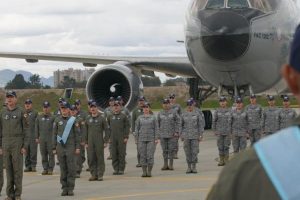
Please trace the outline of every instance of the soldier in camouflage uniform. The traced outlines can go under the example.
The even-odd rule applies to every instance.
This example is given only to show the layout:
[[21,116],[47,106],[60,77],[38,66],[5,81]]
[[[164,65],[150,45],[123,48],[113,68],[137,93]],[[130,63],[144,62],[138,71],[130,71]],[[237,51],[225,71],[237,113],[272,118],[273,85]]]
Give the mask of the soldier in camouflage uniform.
[[54,155],[52,151],[53,143],[52,145],[53,133],[53,127],[54,119],[55,119],[50,112],[50,103],[46,100],[43,104],[43,113],[38,116],[35,123],[35,133],[36,143],[40,144],[40,154],[41,152],[43,170],[42,175],[52,175],[55,163],[54,159]]
[[268,107],[263,110],[262,119],[262,131],[263,131],[265,135],[269,135],[279,130],[279,114],[280,110],[276,107],[275,106],[275,100],[274,96],[270,95],[268,95],[268,101],[269,107]]
[[138,105],[132,112],[131,125],[132,129],[132,133],[135,138],[135,142],[137,147],[137,157],[138,165],[137,163],[136,167],[142,167],[142,165],[140,163],[140,157],[138,149],[138,144],[136,135],[135,130],[135,123],[138,117],[143,114],[143,108],[145,101],[145,97],[141,96],[142,97],[139,97]]
[[86,145],[88,150],[89,164],[91,176],[88,181],[93,181],[97,180],[99,181],[103,181],[103,177],[105,170],[104,153],[104,149],[107,145],[109,136],[109,132],[106,119],[98,112],[96,102],[94,102],[90,105],[91,111],[91,115],[88,116],[86,120],[86,139],[85,137]]
[[239,152],[240,151],[245,150],[245,149],[247,145],[248,123],[248,117],[247,113],[243,108],[243,101],[239,96],[236,100],[236,108],[232,113],[232,129],[231,127],[232,132],[233,140],[232,138],[234,152],[235,154]]
[[[169,97],[171,107],[172,111],[173,109],[180,117],[182,113],[182,109],[180,105],[176,103],[176,95],[174,94],[170,94]],[[178,159],[179,142],[179,137],[176,138],[175,147],[175,152],[174,159]]]
[[197,161],[198,163],[199,143],[202,139],[203,133],[204,132],[205,120],[201,114],[200,114],[194,110],[193,101],[188,100],[190,101],[187,101],[187,107],[186,112],[182,113],[181,120],[181,137],[184,142],[184,150],[186,155],[186,159],[188,167],[186,173],[197,173],[196,166]]
[[17,94],[13,91],[8,91],[6,94],[6,99],[7,107],[2,110],[0,114],[0,154],[4,154],[4,164],[6,168],[6,173],[7,181],[6,192],[7,196],[6,200],[21,200],[22,189],[23,169],[23,156],[26,152],[26,148],[29,142],[29,133],[28,131],[29,125],[27,116],[21,108],[16,105],[17,101]]
[[112,147],[112,162],[113,168],[114,170],[113,175],[123,175],[124,173],[125,168],[126,146],[128,140],[129,134],[130,124],[129,120],[127,116],[121,112],[121,104],[119,101],[115,101],[114,104],[114,109],[113,114],[108,116],[107,120],[109,129],[110,129],[110,139]]
[[[164,99],[162,103],[163,109],[164,110],[160,111],[157,117],[159,134],[160,134],[160,140],[163,153],[164,164],[161,170],[174,170],[173,165],[173,159],[176,152],[175,150],[176,138],[180,136],[179,135],[180,127],[181,123],[179,115],[171,109],[169,99]],[[169,166],[168,163],[168,159],[169,161]]]
[[[106,120],[108,116],[111,115],[112,115],[113,111],[113,107],[114,105],[115,99],[114,97],[110,97],[109,100],[109,105],[104,111],[104,116]],[[108,155],[107,160],[111,160],[112,158],[112,148],[110,142],[109,144],[109,157]]]
[[150,104],[146,101],[143,107],[143,115],[140,115],[136,121],[135,127],[135,131],[138,142],[139,153],[141,158],[140,162],[141,162],[143,172],[142,177],[152,177],[152,170],[154,163],[154,155],[157,142],[158,143],[159,139],[158,126],[157,121],[155,116],[150,113]]
[[35,122],[38,115],[38,112],[32,109],[32,100],[30,99],[26,99],[24,105],[25,111],[24,109],[25,115],[29,116],[28,117],[29,127],[29,146],[25,149],[27,149],[27,151],[25,159],[25,168],[24,172],[36,172],[37,156],[37,144],[35,140]]
[[60,182],[62,186],[62,191],[61,196],[74,196],[75,179],[76,171],[75,160],[75,156],[80,154],[80,147],[79,126],[78,122],[71,123],[70,131],[66,141],[63,140],[65,131],[68,121],[74,118],[70,116],[69,104],[67,102],[63,102],[61,106],[61,110],[62,114],[55,119],[53,126],[53,154],[57,154],[60,165]]
[[227,101],[226,97],[222,96],[219,100],[220,108],[219,108],[214,112],[213,117],[212,129],[217,137],[217,145],[219,152],[219,161],[218,166],[223,166],[228,163],[229,156],[229,152],[231,141],[231,127],[232,113],[231,109],[227,107]]
[[262,107],[256,103],[256,95],[254,94],[253,93],[250,97],[250,103],[245,109],[246,112],[248,116],[248,126],[249,135],[251,143],[251,146],[260,139],[261,135],[261,123],[262,111]]
[[279,115],[279,119],[280,129],[282,129],[287,128],[290,124],[297,116],[296,111],[294,109],[290,108],[290,104],[289,97],[286,95],[284,95],[283,98],[283,107],[280,111]]

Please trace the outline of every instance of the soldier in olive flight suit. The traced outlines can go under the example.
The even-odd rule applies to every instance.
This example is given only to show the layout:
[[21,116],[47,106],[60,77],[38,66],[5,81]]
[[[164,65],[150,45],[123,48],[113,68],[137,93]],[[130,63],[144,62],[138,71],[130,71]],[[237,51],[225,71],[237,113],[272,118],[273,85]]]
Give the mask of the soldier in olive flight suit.
[[181,120],[181,137],[184,142],[184,150],[186,155],[186,159],[188,166],[186,173],[197,173],[196,166],[197,161],[198,163],[199,143],[202,141],[205,124],[205,120],[201,114],[194,110],[194,105],[193,101],[189,100],[187,102],[187,107],[186,112],[182,113]]
[[53,143],[52,144],[53,136],[53,125],[55,117],[50,113],[50,103],[46,100],[43,104],[43,113],[38,116],[35,123],[35,133],[36,143],[40,144],[40,154],[41,152],[43,170],[42,175],[52,175],[55,163],[54,159],[54,155],[52,151]]
[[289,97],[286,95],[285,95],[281,98],[283,98],[283,107],[280,111],[279,116],[279,121],[280,129],[283,129],[288,127],[291,123],[297,116],[296,111],[294,109],[290,108],[290,104]]
[[23,156],[26,152],[26,147],[28,146],[29,140],[28,130],[29,126],[27,115],[25,113],[21,108],[16,105],[17,101],[17,94],[13,91],[8,91],[6,94],[6,99],[7,107],[2,110],[0,116],[0,154],[4,154],[4,164],[6,167],[6,173],[7,181],[6,192],[7,196],[6,200],[21,200],[22,189],[23,169]]
[[126,146],[128,140],[129,134],[130,124],[129,120],[127,116],[121,112],[121,104],[118,100],[114,102],[114,107],[113,114],[108,116],[107,120],[109,129],[110,129],[110,139],[112,147],[112,162],[113,168],[114,170],[113,175],[123,175],[124,173],[125,168]]
[[90,105],[91,110],[91,114],[86,118],[86,139],[85,137],[86,144],[88,151],[89,164],[91,176],[88,181],[93,181],[97,180],[99,181],[103,181],[103,176],[105,171],[104,150],[104,149],[107,145],[109,136],[109,132],[106,119],[98,112],[97,108],[97,104],[98,103],[94,102]]
[[24,172],[36,172],[37,156],[37,144],[35,140],[35,122],[38,115],[38,112],[32,109],[32,100],[30,99],[26,99],[24,106],[25,110],[24,111],[27,116],[29,124],[29,146],[25,149],[27,149],[27,151],[25,159],[25,168]]
[[[107,117],[113,113],[113,107],[115,100],[115,98],[114,97],[110,97],[109,100],[109,105],[104,111],[104,116],[106,120],[107,118]],[[111,160],[112,158],[112,150],[111,143],[109,143],[109,157],[108,155],[107,160]]]
[[231,109],[227,107],[227,101],[226,97],[222,96],[221,96],[219,100],[220,108],[219,108],[214,112],[213,117],[212,129],[217,137],[217,145],[219,152],[219,161],[218,166],[223,166],[228,163],[229,156],[229,152],[231,141],[231,129],[232,113]]
[[[76,171],[75,160],[75,156],[80,154],[80,147],[79,126],[78,122],[75,122],[75,118],[70,116],[69,104],[66,102],[62,102],[61,109],[62,115],[57,117],[54,122],[53,127],[53,153],[58,155],[58,159],[60,164],[60,182],[62,186],[62,191],[61,196],[73,196],[74,192]],[[69,127],[69,130],[66,129]]]

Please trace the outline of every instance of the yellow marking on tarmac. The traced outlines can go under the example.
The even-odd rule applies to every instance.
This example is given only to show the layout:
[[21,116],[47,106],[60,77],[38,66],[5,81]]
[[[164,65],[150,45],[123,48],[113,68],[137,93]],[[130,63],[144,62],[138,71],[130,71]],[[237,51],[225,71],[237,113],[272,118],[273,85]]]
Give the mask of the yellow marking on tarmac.
[[114,177],[110,176],[108,177],[103,177],[107,180],[116,180],[121,181],[134,180],[141,181],[141,180],[144,182],[149,181],[153,182],[151,181],[214,181],[217,179],[217,175],[216,177],[206,176],[190,176],[192,177],[185,176],[181,176],[173,177],[175,176],[169,177],[154,177],[150,179],[144,179],[140,177]]
[[99,200],[116,199],[121,199],[133,197],[137,197],[152,196],[156,196],[173,193],[178,193],[195,192],[201,192],[208,191],[211,189],[209,188],[197,188],[193,189],[177,190],[170,190],[157,192],[141,193],[136,194],[122,195],[111,196],[103,197],[89,198],[85,200]]

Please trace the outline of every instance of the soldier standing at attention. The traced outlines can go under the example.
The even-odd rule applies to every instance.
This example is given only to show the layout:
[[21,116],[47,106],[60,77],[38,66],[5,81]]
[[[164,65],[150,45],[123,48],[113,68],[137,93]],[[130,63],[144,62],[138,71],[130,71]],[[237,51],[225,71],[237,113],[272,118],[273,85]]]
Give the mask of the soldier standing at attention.
[[[163,153],[164,164],[161,170],[174,170],[173,163],[174,156],[176,152],[175,150],[176,138],[180,136],[179,135],[180,127],[181,123],[179,115],[171,109],[169,99],[164,99],[162,102],[163,110],[159,112],[158,116],[157,116],[159,135],[160,133],[160,140]],[[169,161],[169,166],[168,163],[168,159]]]
[[196,166],[197,161],[198,163],[199,143],[202,141],[205,123],[205,120],[202,115],[194,110],[194,105],[193,101],[188,100],[187,103],[187,107],[186,112],[182,113],[181,120],[181,137],[184,142],[184,150],[186,155],[186,159],[188,167],[186,173],[197,173]]
[[58,101],[58,106],[56,111],[54,111],[54,115],[57,116],[61,115],[61,109],[60,108],[63,102],[65,102],[65,99],[61,97],[60,97]]
[[138,140],[138,144],[139,152],[141,159],[142,170],[143,172],[142,177],[152,177],[152,174],[151,174],[154,163],[154,156],[156,145],[157,144],[159,140],[158,125],[155,116],[150,113],[150,104],[147,102],[145,102],[143,108],[143,115],[140,115],[136,121],[135,130],[136,135]]
[[23,155],[21,154],[26,154],[26,147],[28,146],[29,140],[28,131],[29,125],[27,120],[27,116],[21,108],[17,106],[17,94],[13,91],[7,91],[6,94],[6,100],[7,106],[1,111],[0,120],[0,154],[4,154],[4,164],[6,167],[7,184],[6,188],[6,192],[7,196],[6,200],[21,200],[22,189],[23,169]]
[[219,102],[220,108],[219,108],[214,112],[213,117],[212,129],[217,137],[217,145],[219,152],[219,161],[218,166],[223,166],[228,163],[229,156],[229,152],[231,141],[231,129],[232,113],[231,109],[227,107],[227,101],[226,97],[222,96],[221,96],[219,100]]
[[[180,105],[176,103],[176,95],[174,94],[170,94],[169,97],[171,107],[172,111],[173,109],[181,118],[182,110]],[[176,138],[175,147],[175,152],[174,159],[178,159],[179,141],[178,143],[179,139],[179,137]]]
[[69,104],[66,102],[61,103],[61,110],[62,114],[55,119],[53,126],[53,153],[58,155],[58,159],[60,164],[60,182],[62,186],[62,191],[61,196],[74,196],[75,178],[76,173],[75,164],[75,154],[80,155],[80,140],[78,131],[79,125],[76,121],[75,123],[76,118],[70,116]]
[[232,126],[233,144],[234,153],[236,154],[237,153],[240,151],[245,150],[245,149],[247,145],[248,122],[248,116],[245,110],[243,110],[243,101],[241,97],[237,97],[236,100],[236,108],[233,112],[232,110]]
[[[108,116],[111,115],[112,115],[113,111],[113,110],[115,99],[114,97],[110,97],[109,100],[109,105],[104,111],[104,116],[106,120]],[[109,144],[109,157],[108,155],[107,160],[111,160],[112,158],[112,148],[110,142]]]
[[261,125],[262,111],[262,107],[256,103],[256,96],[255,94],[251,94],[250,97],[250,104],[246,107],[245,111],[246,110],[248,117],[248,128],[251,144],[251,146],[260,139],[261,135]]
[[88,116],[86,120],[86,139],[85,137],[86,144],[88,151],[89,164],[91,176],[88,181],[103,181],[103,176],[105,171],[104,152],[104,148],[106,148],[108,141],[109,136],[109,132],[106,119],[98,112],[97,108],[97,104],[98,103],[94,102],[90,104],[91,111],[91,115]]
[[29,125],[29,143],[27,148],[26,146],[27,151],[25,159],[25,168],[24,172],[36,172],[37,156],[37,144],[35,140],[35,122],[38,115],[37,111],[33,110],[32,105],[32,100],[30,99],[26,99],[26,100],[24,104],[25,111],[24,109],[25,114],[27,117]]
[[119,101],[121,105],[121,112],[126,115],[129,120],[130,120],[130,111],[125,107],[125,103],[123,97],[122,96],[118,96],[116,99],[116,101]]
[[135,142],[137,147],[137,157],[138,165],[137,163],[136,167],[142,167],[142,165],[140,163],[140,157],[138,148],[138,144],[136,135],[135,130],[135,123],[138,117],[143,114],[143,108],[145,101],[145,97],[141,96],[140,96],[138,100],[140,101],[138,101],[138,105],[132,112],[132,122],[131,120],[132,133],[135,138]]
[[283,107],[280,111],[279,115],[279,119],[280,129],[282,129],[287,128],[290,124],[297,116],[296,111],[294,109],[290,108],[290,101],[288,96],[286,95],[285,95],[281,98],[283,98]]
[[52,115],[50,111],[50,103],[46,100],[43,104],[43,113],[39,115],[38,116],[35,123],[35,133],[36,143],[41,145],[40,146],[40,150],[42,161],[43,170],[42,175],[52,175],[55,163],[54,159],[54,155],[52,151],[53,143],[52,144],[53,136],[53,127],[54,119],[56,119]]
[[110,129],[110,139],[112,147],[112,162],[113,168],[114,170],[113,175],[123,175],[124,173],[125,168],[126,146],[128,140],[129,134],[130,124],[129,120],[127,116],[121,112],[121,104],[118,100],[114,102],[114,107],[113,114],[108,116],[107,120],[109,129]]
[[275,106],[275,100],[274,96],[270,95],[268,95],[268,101],[269,107],[268,107],[263,110],[262,119],[262,128],[265,135],[270,135],[279,130],[279,114],[280,110],[276,107]]

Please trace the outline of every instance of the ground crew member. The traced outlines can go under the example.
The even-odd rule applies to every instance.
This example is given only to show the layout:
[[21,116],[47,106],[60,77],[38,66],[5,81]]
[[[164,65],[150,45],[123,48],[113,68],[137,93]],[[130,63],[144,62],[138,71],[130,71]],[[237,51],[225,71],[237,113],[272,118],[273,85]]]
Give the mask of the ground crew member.
[[0,154],[4,154],[4,163],[6,170],[7,181],[6,192],[7,196],[6,200],[21,200],[22,189],[23,169],[23,156],[26,152],[26,147],[28,147],[29,139],[28,127],[29,129],[28,117],[22,109],[16,105],[17,103],[17,96],[15,91],[7,91],[6,94],[6,99],[7,107],[1,111],[0,126]]
[[197,112],[194,110],[193,101],[188,100],[187,103],[187,107],[186,112],[182,113],[181,120],[181,137],[184,142],[184,150],[186,155],[186,159],[188,167],[186,173],[197,173],[196,166],[197,161],[198,163],[199,144],[202,140],[204,129],[205,124],[205,120],[202,115]]
[[[157,117],[158,125],[158,129],[160,136],[160,141],[163,153],[164,164],[161,170],[174,170],[173,163],[174,156],[176,152],[175,149],[176,140],[179,136],[180,128],[181,123],[179,115],[171,109],[169,99],[163,99],[162,104],[163,110],[158,113]],[[169,159],[169,163],[168,165],[168,161]]]
[[132,111],[131,124],[132,129],[132,133],[135,138],[135,142],[137,147],[137,157],[138,165],[137,163],[136,167],[142,167],[142,165],[140,163],[140,157],[138,148],[138,144],[136,135],[135,130],[135,124],[136,120],[139,116],[143,114],[143,107],[145,102],[145,98],[144,96],[140,96],[138,100],[138,106]]
[[232,113],[231,109],[227,107],[227,101],[226,97],[222,96],[221,96],[219,100],[219,102],[220,108],[219,108],[214,112],[213,117],[212,129],[217,137],[217,145],[219,152],[219,161],[218,166],[223,166],[228,163],[229,156],[229,152],[231,141],[231,129]]
[[55,117],[51,114],[50,109],[50,103],[46,100],[43,104],[43,113],[39,115],[38,116],[35,123],[35,133],[36,143],[41,145],[40,146],[40,154],[41,152],[43,170],[42,175],[52,175],[55,163],[54,159],[54,155],[52,151],[53,143],[52,144],[53,136],[53,125]]
[[109,132],[106,119],[98,112],[96,102],[93,102],[90,106],[91,111],[91,115],[89,115],[86,119],[86,137],[85,139],[88,152],[89,164],[91,176],[88,181],[103,181],[103,176],[105,171],[104,152],[104,148],[106,148],[108,142],[109,136]]
[[142,177],[152,177],[152,170],[154,163],[154,155],[157,142],[158,143],[159,139],[158,126],[157,121],[155,116],[150,113],[150,104],[147,102],[145,102],[143,108],[143,115],[140,115],[136,121],[135,130],[136,135],[138,142],[139,153],[141,158],[140,162],[141,162],[143,172]]
[[118,100],[114,102],[114,107],[113,114],[108,116],[107,120],[109,129],[110,129],[110,139],[112,147],[112,162],[113,168],[114,170],[113,175],[123,175],[124,173],[125,168],[126,146],[128,140],[129,134],[130,124],[129,120],[127,116],[121,112],[121,104]]
[[[114,97],[110,97],[109,100],[109,105],[104,111],[104,116],[106,120],[109,114],[110,116],[113,112],[113,108],[115,100],[115,98]],[[111,160],[112,158],[112,150],[111,143],[109,143],[109,157],[108,155],[107,160]]]
[[[299,187],[300,183],[299,162],[298,156],[300,144],[299,141],[299,126],[300,118],[295,119],[295,125],[280,131],[255,143],[254,148],[250,148],[233,159],[223,170],[219,176],[219,178],[208,195],[207,200],[229,199],[232,200],[264,200],[268,199],[277,200],[281,199],[288,200],[300,199],[300,192]],[[294,94],[297,99],[298,103],[300,103],[300,47],[300,25],[296,30],[291,48],[290,57],[290,64],[283,66],[282,71],[283,76],[287,83],[291,92]]]
[[53,125],[53,154],[57,154],[60,165],[60,182],[62,186],[62,191],[61,196],[74,196],[75,178],[76,171],[75,164],[75,154],[80,155],[80,140],[79,133],[78,127],[79,129],[79,123],[75,122],[75,118],[70,116],[69,104],[66,102],[61,103],[61,115],[56,118]]
[[243,101],[241,97],[237,97],[236,100],[236,108],[233,112],[232,110],[232,129],[231,127],[232,132],[233,140],[232,138],[234,152],[235,154],[239,152],[240,151],[245,150],[245,149],[247,145],[248,122],[248,116],[245,110],[243,110]]
[[25,149],[27,149],[27,151],[25,159],[25,168],[24,172],[36,172],[37,156],[37,144],[35,140],[35,132],[34,134],[35,128],[35,122],[38,115],[38,112],[32,109],[32,100],[30,99],[26,99],[24,105],[25,110],[24,111],[27,116],[29,124],[29,146]]
[[262,119],[262,128],[265,135],[270,135],[279,130],[279,114],[280,110],[276,107],[275,106],[275,100],[274,96],[270,95],[267,96],[268,100],[269,107],[268,107],[263,110]]
[[245,110],[248,116],[248,131],[251,143],[251,146],[260,139],[261,135],[261,125],[262,111],[262,107],[256,103],[256,96],[255,94],[251,94],[250,97],[250,104],[247,106],[246,106]]
[[84,158],[86,157],[81,155],[82,151],[85,147],[85,136],[86,132],[85,121],[84,119],[78,116],[78,111],[76,105],[71,105],[70,108],[70,115],[76,118],[75,124],[78,124],[79,126],[77,130],[78,130],[79,135],[80,147],[80,151],[81,151],[80,155],[76,155],[75,157],[76,171],[76,178],[80,178],[80,175],[82,171],[83,165],[83,163],[82,159],[86,159]]
[[283,98],[283,107],[280,111],[279,116],[279,125],[280,125],[279,129],[283,129],[288,127],[292,121],[296,118],[297,115],[295,110],[291,108],[290,109],[290,104],[289,97],[286,95],[284,95]]
[[[173,109],[180,117],[182,113],[182,109],[180,105],[176,103],[176,95],[174,94],[170,94],[169,97],[171,107],[172,111]],[[174,159],[178,159],[179,141],[178,143],[179,139],[179,136],[178,138],[177,136],[175,146],[175,152],[176,150],[174,157]]]

